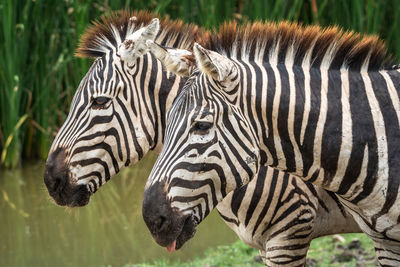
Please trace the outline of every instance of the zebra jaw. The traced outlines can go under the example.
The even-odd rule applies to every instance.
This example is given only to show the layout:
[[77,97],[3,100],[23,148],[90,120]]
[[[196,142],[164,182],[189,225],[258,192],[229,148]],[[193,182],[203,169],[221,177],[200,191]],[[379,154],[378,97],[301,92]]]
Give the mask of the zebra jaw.
[[166,246],[166,250],[169,252],[174,252],[175,250],[179,250],[183,245],[195,235],[197,228],[198,223],[195,216],[191,215],[189,215],[184,221],[184,223],[181,230],[176,238],[173,242]]

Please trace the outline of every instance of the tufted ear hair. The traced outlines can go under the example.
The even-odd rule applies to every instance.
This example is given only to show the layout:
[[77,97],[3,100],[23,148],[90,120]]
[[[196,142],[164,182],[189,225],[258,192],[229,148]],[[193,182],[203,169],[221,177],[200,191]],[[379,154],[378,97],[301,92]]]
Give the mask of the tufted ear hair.
[[227,81],[229,77],[235,77],[237,74],[237,68],[233,62],[228,58],[218,53],[204,48],[195,42],[193,51],[195,56],[197,67],[203,72],[212,77],[216,80],[222,82]]
[[[128,35],[125,40],[121,43],[119,47],[118,52],[122,60],[130,62],[134,61],[138,57],[146,53],[147,49],[146,40],[154,40],[159,30],[160,26],[159,20],[158,18],[154,18],[149,25],[142,28]],[[135,20],[134,16],[132,19]]]
[[165,66],[167,70],[172,72],[180,76],[189,76],[194,68],[195,66],[195,62],[193,54],[189,50],[171,48],[167,48],[160,45],[149,39],[146,43],[151,53]]

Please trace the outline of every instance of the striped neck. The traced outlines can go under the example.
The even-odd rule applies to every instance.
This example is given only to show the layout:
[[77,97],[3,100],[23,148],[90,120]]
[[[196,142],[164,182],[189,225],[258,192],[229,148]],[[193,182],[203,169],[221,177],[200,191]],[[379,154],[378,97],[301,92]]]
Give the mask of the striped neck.
[[[146,138],[146,145],[139,147],[135,145],[135,142],[131,142],[132,150],[138,152],[140,160],[149,150],[153,150],[157,153],[161,150],[164,136],[167,112],[177,95],[180,89],[186,81],[186,78],[178,76],[166,71],[161,64],[150,52],[141,57],[137,65],[141,67],[134,72],[132,78],[132,83],[139,85],[131,87],[132,89],[130,101],[133,113],[141,117],[137,121],[141,123],[136,127],[141,127],[145,136],[136,136],[137,139]],[[137,73],[143,73],[138,76]]]
[[[298,66],[269,65],[248,64],[239,61],[238,65],[246,65],[247,73],[241,73],[249,78],[242,80],[241,87],[243,91],[240,105],[246,108],[247,115],[261,141],[262,163],[290,172],[326,189],[347,196],[352,196],[352,200],[358,201],[372,188],[356,186],[363,180],[375,181],[377,175],[388,176],[387,165],[391,142],[394,148],[395,133],[390,140],[385,140],[386,133],[385,128],[390,124],[399,126],[399,100],[398,96],[400,75],[398,70],[391,70],[351,72],[345,69],[332,70],[313,68],[309,69]],[[253,83],[262,82],[266,90],[256,90]],[[256,80],[251,80],[252,73],[258,73]],[[243,84],[245,80],[252,85]]]
[[154,150],[153,151],[158,154],[161,150],[163,145],[168,109],[169,110],[180,90],[184,85],[187,79],[186,77],[182,77],[174,74],[164,69],[159,61],[155,59],[153,55],[149,53],[148,57],[152,59],[153,64],[157,64],[157,68],[162,69],[162,71],[158,71],[158,76],[156,77],[154,90],[152,93],[149,89],[149,94],[145,94],[146,99],[142,99],[143,103],[151,103],[151,107],[149,108],[154,114],[151,118],[155,120],[154,125],[151,129],[155,131],[149,144],[150,150]]

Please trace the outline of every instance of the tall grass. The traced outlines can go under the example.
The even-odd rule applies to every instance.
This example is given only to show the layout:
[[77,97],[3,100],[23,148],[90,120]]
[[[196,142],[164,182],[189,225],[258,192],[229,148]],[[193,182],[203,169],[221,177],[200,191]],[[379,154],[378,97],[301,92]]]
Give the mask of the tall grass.
[[90,60],[73,58],[73,52],[80,36],[90,21],[111,10],[126,8],[135,9],[145,9],[175,18],[180,18],[187,22],[192,22],[208,28],[216,26],[225,20],[234,19],[243,22],[264,19],[280,21],[285,19],[300,21],[306,24],[337,25],[360,32],[375,33],[387,40],[388,48],[396,57],[400,59],[400,5],[398,0],[381,1],[377,0],[296,0],[287,1],[257,0],[237,0],[233,1],[219,0],[154,0],[150,1],[134,0],[100,0],[78,1],[74,0],[54,1],[37,0],[33,1],[20,1],[4,0],[0,6],[0,166],[14,167],[21,163],[21,158],[31,158],[36,157],[45,158],[55,132],[65,119],[73,93],[90,64]]

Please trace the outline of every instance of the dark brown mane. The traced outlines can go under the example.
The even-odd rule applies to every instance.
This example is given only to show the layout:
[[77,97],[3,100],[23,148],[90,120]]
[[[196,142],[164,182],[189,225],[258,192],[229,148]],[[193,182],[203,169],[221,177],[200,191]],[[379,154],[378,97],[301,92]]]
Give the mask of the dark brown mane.
[[205,47],[236,59],[269,62],[272,58],[280,63],[285,63],[287,53],[292,49],[294,55],[292,60],[293,64],[302,65],[303,60],[307,53],[311,53],[310,67],[318,67],[328,61],[328,68],[340,68],[344,66],[352,70],[360,70],[364,64],[370,70],[384,69],[389,68],[393,65],[392,58],[387,52],[384,41],[380,40],[376,35],[362,35],[354,32],[344,31],[337,27],[330,27],[324,28],[317,26],[303,26],[299,24],[290,22],[270,23],[255,22],[240,26],[233,22],[229,22],[222,25],[213,34],[209,35],[205,43]]
[[[179,20],[171,20],[167,17],[161,19],[158,15],[145,11],[129,11],[123,10],[121,11],[115,11],[108,15],[104,15],[99,20],[93,21],[81,38],[79,46],[76,51],[75,55],[79,57],[99,57],[108,51],[117,48],[119,44],[118,39],[124,42],[129,24],[135,30],[139,29],[144,26],[148,25],[152,19],[158,17],[160,20],[160,30],[155,40],[162,45],[191,50],[195,41],[199,42],[203,31],[193,24],[186,24]],[[132,17],[136,17],[134,23],[130,23]]]

